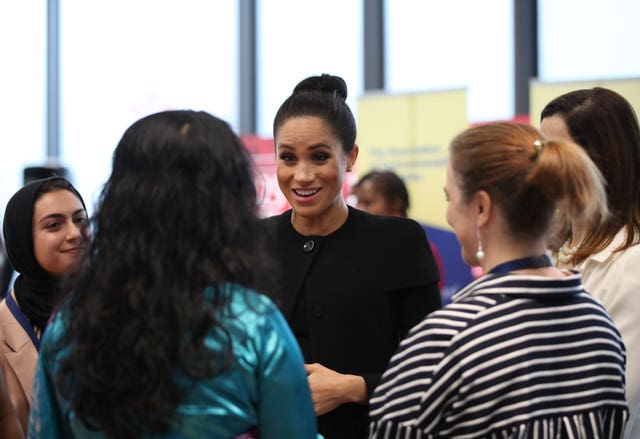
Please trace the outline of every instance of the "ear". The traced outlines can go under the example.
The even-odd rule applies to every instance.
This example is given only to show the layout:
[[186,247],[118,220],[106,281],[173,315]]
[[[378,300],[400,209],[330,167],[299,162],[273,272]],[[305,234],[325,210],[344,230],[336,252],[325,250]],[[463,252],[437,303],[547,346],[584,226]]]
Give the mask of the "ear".
[[352,170],[357,158],[359,150],[357,143],[352,150],[349,153],[347,157],[347,165],[346,169],[348,173]]
[[389,206],[391,214],[394,215],[403,216],[403,214],[401,208],[401,202],[399,199],[395,199]]
[[492,211],[493,206],[491,197],[487,191],[483,190],[479,190],[474,196],[473,204],[475,211],[476,215],[477,227],[480,228],[485,226],[489,221],[491,217]]

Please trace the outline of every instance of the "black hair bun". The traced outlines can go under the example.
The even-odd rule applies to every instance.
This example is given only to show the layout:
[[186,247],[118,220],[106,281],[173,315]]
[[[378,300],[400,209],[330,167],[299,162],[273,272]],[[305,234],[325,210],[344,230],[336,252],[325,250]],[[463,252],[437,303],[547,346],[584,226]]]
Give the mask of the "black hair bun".
[[334,93],[345,101],[347,97],[347,86],[344,80],[340,77],[327,74],[321,74],[323,75],[309,77],[301,81],[294,89],[293,94],[306,91],[314,91],[328,93]]

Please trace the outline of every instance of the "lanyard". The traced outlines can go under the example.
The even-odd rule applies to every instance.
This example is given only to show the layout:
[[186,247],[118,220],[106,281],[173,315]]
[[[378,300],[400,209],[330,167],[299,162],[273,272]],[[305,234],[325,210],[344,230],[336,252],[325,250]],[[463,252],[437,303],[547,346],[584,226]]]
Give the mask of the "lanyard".
[[504,274],[513,271],[519,270],[540,268],[553,266],[550,256],[545,255],[534,256],[526,257],[505,262],[494,267],[488,274]]
[[15,301],[10,292],[6,298],[6,303],[9,309],[15,318],[22,327],[27,334],[31,339],[37,351],[39,352],[40,346],[40,341],[36,335],[34,330],[28,319]]

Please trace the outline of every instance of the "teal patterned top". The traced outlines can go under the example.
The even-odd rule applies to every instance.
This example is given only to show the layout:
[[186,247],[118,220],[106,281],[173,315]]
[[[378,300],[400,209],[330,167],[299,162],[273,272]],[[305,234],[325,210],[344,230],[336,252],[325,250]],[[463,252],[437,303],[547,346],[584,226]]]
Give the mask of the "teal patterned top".
[[[235,285],[225,285],[222,290],[231,296],[231,305],[221,318],[231,339],[234,361],[223,374],[193,383],[184,375],[176,377],[180,387],[188,390],[184,399],[177,408],[175,415],[177,421],[168,434],[149,436],[155,438],[232,438],[257,428],[260,439],[317,438],[316,419],[301,355],[298,345],[282,315],[268,298]],[[64,311],[58,314],[45,333],[35,376],[29,432],[29,438],[104,438],[106,434],[89,430],[76,418],[69,402],[61,397],[54,384],[58,361],[67,352],[52,352],[51,345],[62,336],[64,329]],[[213,349],[221,349],[220,338],[213,329],[205,342]]]

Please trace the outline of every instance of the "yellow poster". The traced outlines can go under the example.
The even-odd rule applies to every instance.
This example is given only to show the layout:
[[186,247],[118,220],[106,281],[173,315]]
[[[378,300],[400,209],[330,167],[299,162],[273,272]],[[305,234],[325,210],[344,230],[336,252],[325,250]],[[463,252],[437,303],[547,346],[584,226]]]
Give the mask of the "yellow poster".
[[358,101],[358,144],[360,148],[356,171],[360,176],[371,170],[392,170],[402,177],[407,185],[410,195],[411,207],[408,215],[426,225],[449,229],[445,219],[446,202],[443,191],[449,141],[468,126],[466,114],[466,91],[462,89],[399,95],[376,94],[366,95]]

